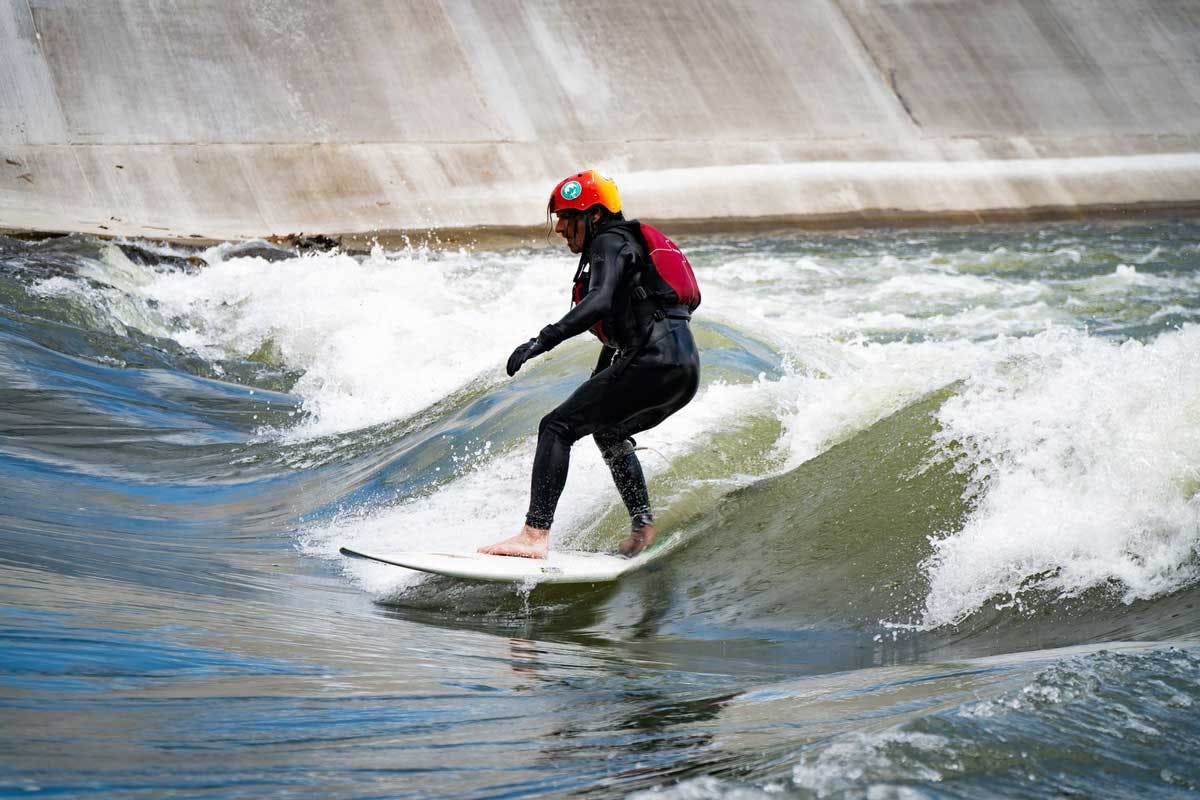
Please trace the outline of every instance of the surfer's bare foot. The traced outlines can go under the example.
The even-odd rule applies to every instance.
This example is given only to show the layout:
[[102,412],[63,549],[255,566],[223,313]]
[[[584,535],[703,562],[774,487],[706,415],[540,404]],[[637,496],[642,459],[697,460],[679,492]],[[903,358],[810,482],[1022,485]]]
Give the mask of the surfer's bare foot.
[[653,524],[642,527],[632,529],[631,533],[618,546],[618,554],[628,557],[635,556],[654,542],[657,531]]
[[519,534],[495,544],[479,548],[478,552],[486,554],[532,558],[547,558],[549,546],[549,529],[537,529],[525,524]]

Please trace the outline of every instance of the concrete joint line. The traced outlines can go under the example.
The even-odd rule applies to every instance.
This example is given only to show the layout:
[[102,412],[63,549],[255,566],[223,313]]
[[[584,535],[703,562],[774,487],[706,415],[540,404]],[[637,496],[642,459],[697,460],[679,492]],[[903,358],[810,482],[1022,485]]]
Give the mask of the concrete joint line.
[[922,132],[922,125],[913,113],[911,107],[899,89],[896,77],[896,70],[881,63],[876,54],[856,26],[852,17],[846,11],[841,0],[831,0],[831,4],[835,9],[845,27],[851,32],[857,41],[860,51],[865,54],[867,60],[873,69],[880,83],[887,86],[895,102],[903,112],[904,116],[908,121],[918,132]]
[[[41,50],[42,36],[38,27],[36,18],[32,9],[30,0],[26,0],[26,6],[29,13],[31,24],[35,34],[35,37],[39,45],[39,50]],[[45,55],[43,51],[43,59]]]
[[47,55],[45,39],[42,35],[30,0],[25,0],[26,9],[29,15],[30,25],[35,35],[35,44],[43,65],[46,71],[47,79],[52,95],[54,106],[57,111],[57,117],[62,133],[62,137],[67,145],[74,144],[67,122],[67,118],[50,65],[50,60]]

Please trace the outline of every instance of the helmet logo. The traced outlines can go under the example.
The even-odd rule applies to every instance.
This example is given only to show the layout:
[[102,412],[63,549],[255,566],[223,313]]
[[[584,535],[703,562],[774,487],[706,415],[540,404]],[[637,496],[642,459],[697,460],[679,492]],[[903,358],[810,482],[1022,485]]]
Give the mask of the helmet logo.
[[581,184],[578,181],[572,180],[563,185],[560,191],[562,198],[568,201],[572,201],[579,197],[582,192]]

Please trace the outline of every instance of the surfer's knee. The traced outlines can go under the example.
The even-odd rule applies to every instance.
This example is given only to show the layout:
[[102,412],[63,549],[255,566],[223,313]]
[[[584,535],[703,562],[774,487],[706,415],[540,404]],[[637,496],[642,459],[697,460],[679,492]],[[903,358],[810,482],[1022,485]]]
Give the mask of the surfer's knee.
[[581,437],[575,431],[572,425],[554,410],[543,417],[538,428],[539,436],[548,435],[572,444]]

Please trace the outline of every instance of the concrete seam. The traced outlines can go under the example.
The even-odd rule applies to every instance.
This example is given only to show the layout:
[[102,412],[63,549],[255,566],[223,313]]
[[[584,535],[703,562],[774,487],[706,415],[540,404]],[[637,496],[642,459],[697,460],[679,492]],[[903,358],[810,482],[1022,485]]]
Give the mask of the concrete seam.
[[842,0],[831,0],[831,3],[843,20],[847,28],[853,33],[859,44],[862,51],[866,54],[875,70],[879,79],[887,85],[909,121],[918,131],[922,131],[922,125],[913,113],[909,104],[903,95],[899,90],[896,79],[896,70],[892,68],[885,69],[858,29],[853,20],[843,7]]
[[54,74],[50,67],[50,61],[47,55],[44,40],[39,28],[38,23],[31,4],[31,0],[25,0],[26,7],[28,12],[31,26],[35,35],[36,46],[46,70],[46,74],[53,91],[54,102],[62,126],[62,130],[65,146],[74,144],[71,137],[64,108],[58,93],[58,87],[54,80]]
[[896,79],[896,71],[893,67],[888,69],[889,84],[893,92],[913,124],[920,128],[921,126],[919,122],[916,118],[908,102],[899,88]]
[[75,165],[79,171],[83,184],[87,187],[87,191],[90,199],[97,209],[100,204],[99,199],[95,190],[80,159],[80,154],[75,147],[70,150]]
[[41,45],[42,37],[37,25],[36,17],[34,16],[30,0],[26,0],[26,5],[30,16],[31,24],[35,34],[35,37],[39,45],[39,50],[41,50]]

